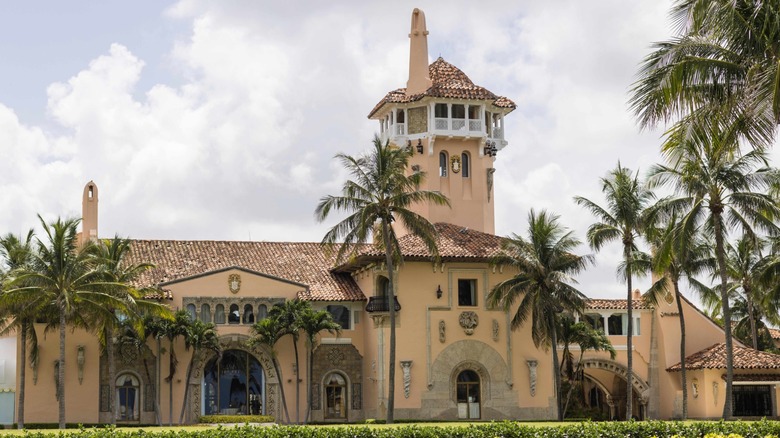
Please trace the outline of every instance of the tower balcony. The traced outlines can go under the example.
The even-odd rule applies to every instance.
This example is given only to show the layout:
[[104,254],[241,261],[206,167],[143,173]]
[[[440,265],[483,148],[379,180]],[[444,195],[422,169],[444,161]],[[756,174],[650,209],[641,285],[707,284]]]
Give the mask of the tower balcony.
[[[379,312],[389,312],[390,309],[389,304],[389,297],[385,296],[374,296],[369,298],[369,300],[365,310],[370,313]],[[401,307],[396,297],[394,297],[395,307],[396,312],[401,310]]]

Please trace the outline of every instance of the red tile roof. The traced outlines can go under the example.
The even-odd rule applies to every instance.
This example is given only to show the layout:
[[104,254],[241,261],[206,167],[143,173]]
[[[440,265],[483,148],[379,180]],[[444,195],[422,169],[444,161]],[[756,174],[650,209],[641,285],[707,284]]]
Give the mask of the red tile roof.
[[780,340],[780,329],[772,328],[768,328],[770,335],[773,340]]
[[[490,234],[447,223],[435,223],[435,227],[438,233],[438,239],[437,244],[439,252],[439,256],[442,261],[479,261],[486,262],[499,251],[503,238]],[[411,261],[432,258],[421,238],[409,234],[398,239],[402,254],[405,259]],[[385,256],[383,251],[374,246],[367,246],[359,252],[355,259],[336,268],[339,271],[349,271],[357,269],[369,263],[383,261]]]
[[[586,305],[586,309],[603,310],[628,310],[628,304],[626,299],[590,299]],[[643,299],[635,300],[637,299],[633,300],[632,299],[633,309],[649,309],[651,308]]]
[[515,103],[506,97],[498,96],[483,87],[474,84],[466,74],[440,57],[429,66],[429,75],[433,84],[424,93],[407,96],[405,87],[390,92],[370,111],[369,119],[387,103],[405,103],[418,101],[426,97],[451,98],[469,100],[484,100],[491,101],[495,106],[512,110],[516,108]]
[[301,298],[319,301],[362,301],[366,299],[361,290],[349,275],[329,271],[334,263],[334,257],[326,254],[320,243],[256,242],[214,241],[134,240],[132,240],[130,263],[148,262],[157,266],[147,272],[138,280],[139,286],[155,286],[159,284],[231,267],[239,267],[287,280],[308,285],[308,291],[301,292]]
[[[741,346],[734,344],[733,351],[734,369],[780,369],[780,355],[764,352]],[[705,369],[726,369],[726,349],[724,343],[717,343],[712,346],[691,355],[686,358],[686,369],[690,370]],[[679,371],[682,365],[678,363],[666,369],[669,371]]]

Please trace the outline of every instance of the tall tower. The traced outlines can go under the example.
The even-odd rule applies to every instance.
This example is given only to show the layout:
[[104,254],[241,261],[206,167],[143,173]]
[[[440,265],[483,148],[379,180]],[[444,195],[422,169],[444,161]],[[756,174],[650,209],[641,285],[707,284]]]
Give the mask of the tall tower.
[[98,239],[98,189],[96,185],[92,180],[85,185],[82,201],[82,224],[81,242],[84,243],[88,240],[94,240]]
[[495,230],[493,196],[493,163],[498,152],[508,144],[504,136],[504,117],[517,107],[510,99],[496,95],[488,90],[473,83],[465,73],[440,57],[428,66],[427,39],[428,32],[423,11],[414,8],[411,23],[409,76],[406,87],[389,92],[373,109],[368,117],[379,122],[382,141],[387,141],[399,147],[408,147],[415,151],[409,172],[422,171],[427,173],[423,189],[440,191],[450,199],[451,206],[416,205],[414,210],[432,222],[445,222],[492,234]]

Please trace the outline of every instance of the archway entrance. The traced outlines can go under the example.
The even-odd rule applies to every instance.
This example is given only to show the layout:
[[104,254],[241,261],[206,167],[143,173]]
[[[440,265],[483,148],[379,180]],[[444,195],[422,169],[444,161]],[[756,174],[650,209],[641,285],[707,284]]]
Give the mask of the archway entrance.
[[204,413],[208,415],[220,414],[227,415],[256,415],[265,414],[265,377],[263,369],[257,359],[247,352],[242,350],[225,350],[220,359],[214,358],[208,362],[204,368]]
[[459,419],[479,419],[481,414],[480,403],[480,381],[479,376],[474,370],[464,370],[458,374],[456,381],[456,400],[458,407],[458,415]]
[[139,379],[135,376],[129,373],[123,373],[117,379],[115,384],[116,392],[116,397],[117,415],[116,420],[121,422],[138,421],[140,417],[140,397],[141,399]]
[[346,381],[342,375],[334,372],[325,377],[325,382],[325,418],[331,420],[346,420],[347,408],[347,396]]
[[632,397],[632,412],[631,417],[637,419],[645,419],[649,392],[649,385],[633,372],[631,395],[627,394],[627,368],[620,363],[606,359],[590,358],[582,362],[585,380],[583,389],[586,395],[584,399],[586,407],[593,409],[601,413],[608,412],[607,418],[617,420],[626,420],[626,403],[628,395]]

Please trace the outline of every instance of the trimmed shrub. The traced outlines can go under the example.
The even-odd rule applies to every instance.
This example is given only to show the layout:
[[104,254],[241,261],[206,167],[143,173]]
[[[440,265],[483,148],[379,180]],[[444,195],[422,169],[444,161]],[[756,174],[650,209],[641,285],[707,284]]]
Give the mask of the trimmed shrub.
[[205,415],[200,417],[199,422],[203,424],[227,424],[260,423],[274,423],[274,417],[266,415]]

